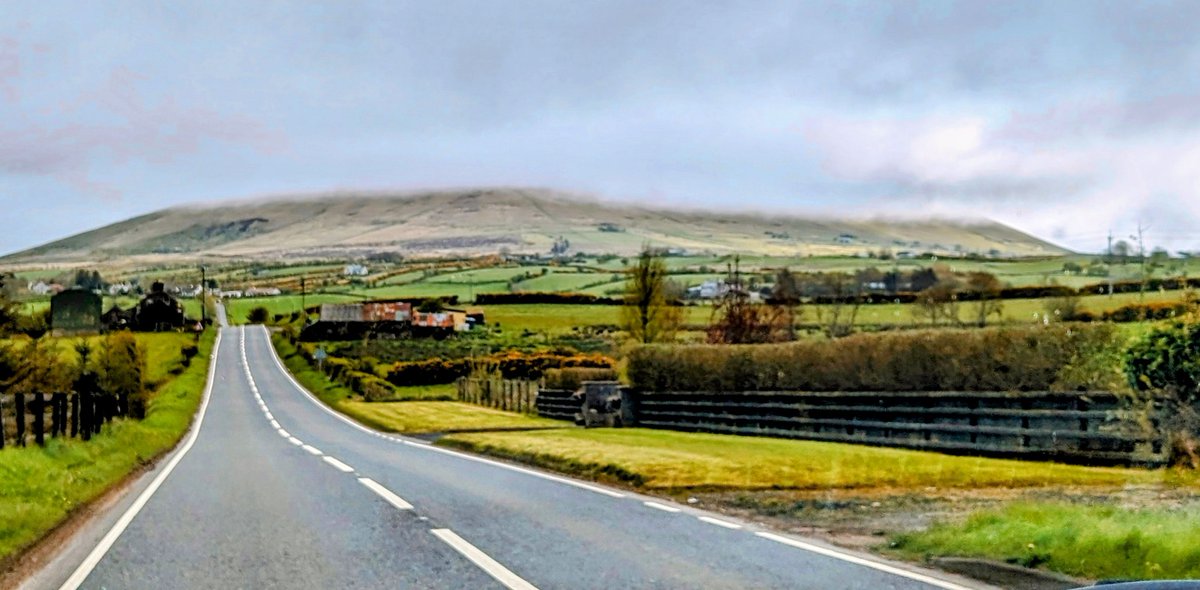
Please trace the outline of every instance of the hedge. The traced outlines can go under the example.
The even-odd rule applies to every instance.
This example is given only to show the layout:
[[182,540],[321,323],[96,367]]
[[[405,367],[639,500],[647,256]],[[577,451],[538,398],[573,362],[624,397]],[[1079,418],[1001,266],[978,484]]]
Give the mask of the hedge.
[[1060,383],[1060,374],[1074,363],[1085,363],[1100,347],[1117,345],[1115,329],[1103,324],[1058,325],[1044,327],[959,330],[929,330],[855,335],[837,340],[758,345],[649,345],[636,348],[629,355],[628,376],[633,387],[653,391],[1022,391],[1083,388],[1089,384]]
[[475,304],[479,305],[496,304],[582,304],[623,305],[623,300],[619,298],[605,297],[582,293],[538,292],[517,292],[515,293],[488,293],[475,295]]
[[511,351],[471,360],[466,358],[444,359],[439,358],[408,362],[397,362],[386,372],[386,381],[397,386],[446,384],[452,383],[461,377],[466,377],[471,371],[472,363],[489,364],[495,366],[504,378],[537,380],[549,369],[574,367],[613,368],[616,364],[612,358],[597,354],[583,355],[566,355],[550,353],[536,353],[528,354]]
[[1150,320],[1164,320],[1183,316],[1188,312],[1189,306],[1182,302],[1159,302],[1155,303],[1134,303],[1125,305],[1116,309],[1107,311],[1102,314],[1102,318],[1106,321],[1119,322],[1134,322]]
[[617,370],[610,368],[595,368],[573,367],[574,368],[548,369],[543,376],[543,386],[548,389],[578,390],[584,381],[613,381],[618,379]]

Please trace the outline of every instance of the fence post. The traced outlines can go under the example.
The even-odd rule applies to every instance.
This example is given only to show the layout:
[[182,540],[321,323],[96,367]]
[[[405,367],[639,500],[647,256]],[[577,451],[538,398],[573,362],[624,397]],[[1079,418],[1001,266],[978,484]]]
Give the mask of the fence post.
[[15,394],[16,428],[16,442],[18,446],[25,447],[25,401],[23,392]]
[[45,425],[44,416],[45,404],[44,393],[38,392],[33,394],[33,401],[31,404],[31,408],[34,412],[33,428],[35,441],[38,446],[44,446],[45,442]]
[[93,425],[92,413],[93,413],[92,395],[90,391],[84,390],[77,393],[79,409],[77,413],[79,418],[79,430],[80,436],[83,441],[89,441],[92,433]]
[[6,435],[3,418],[4,396],[0,394],[0,450],[4,449],[5,441],[5,435]]
[[77,391],[69,399],[70,404],[69,435],[72,438],[78,435],[80,428],[80,395]]
[[59,436],[65,437],[67,433],[67,424],[69,419],[68,414],[68,397],[66,393],[59,392],[58,397],[59,427]]

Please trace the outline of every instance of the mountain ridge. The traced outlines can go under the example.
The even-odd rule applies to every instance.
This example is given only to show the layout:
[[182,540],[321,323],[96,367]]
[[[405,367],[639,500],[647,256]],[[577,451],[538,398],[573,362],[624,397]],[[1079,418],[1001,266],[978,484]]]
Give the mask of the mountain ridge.
[[648,206],[610,201],[547,189],[480,188],[400,192],[353,192],[276,195],[263,199],[180,205],[152,212],[1,257],[0,264],[45,263],[136,257],[179,261],[210,258],[253,259],[351,258],[379,252],[396,252],[411,257],[498,253],[547,253],[560,236],[569,242],[571,252],[631,254],[646,244],[692,253],[783,255],[856,255],[884,250],[952,255],[975,254],[1012,257],[1062,255],[1068,250],[995,221],[927,219],[883,220],[805,216],[795,213],[733,212]]

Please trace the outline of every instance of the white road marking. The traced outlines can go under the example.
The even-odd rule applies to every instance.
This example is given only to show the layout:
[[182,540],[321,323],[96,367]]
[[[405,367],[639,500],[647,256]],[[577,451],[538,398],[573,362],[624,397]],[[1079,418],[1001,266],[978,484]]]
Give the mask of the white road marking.
[[273,428],[278,429],[280,429],[280,424],[276,421],[273,419],[271,419],[270,422]]
[[285,438],[291,438],[291,435],[285,430],[281,428],[276,429],[280,435]]
[[355,469],[331,456],[324,456],[323,460],[327,463],[339,470],[346,473],[351,473]]
[[104,556],[178,464],[193,446],[201,429],[211,395],[217,361],[217,355],[220,349],[221,335],[218,330],[211,357],[207,380],[201,405],[197,413],[195,423],[183,445],[142,493],[117,521],[109,531],[63,584],[60,590],[75,590],[84,582]]
[[[615,498],[625,498],[626,494],[614,491],[586,483],[472,455],[430,445],[428,443],[387,436],[366,427],[335,411],[316,398],[299,383],[284,365],[273,345],[269,345],[271,355],[280,371],[298,391],[319,408],[335,418],[358,430],[370,435],[412,446],[486,464],[583,489]],[[267,328],[261,327],[265,335]]]
[[412,510],[413,506],[409,503],[378,483],[368,478],[359,478],[358,481],[363,485],[378,495],[394,507],[400,510]]
[[297,446],[299,446],[303,445],[303,442],[293,436],[292,436],[287,440],[293,444]]
[[275,420],[273,415],[269,410],[265,412],[265,417],[266,415],[267,419],[273,422]]
[[673,513],[677,513],[681,511],[681,509],[665,505],[655,502],[647,501],[642,503],[648,507],[667,512]]
[[432,529],[432,533],[482,569],[510,590],[537,590],[536,587],[518,576],[449,529]]
[[847,562],[852,563],[921,582],[947,590],[973,590],[969,587],[927,575],[845,553],[837,550],[767,532],[756,532],[757,536],[807,551]]
[[303,449],[313,455],[319,456],[323,454],[320,450],[315,448],[310,445],[305,444],[301,446]]
[[706,516],[700,516],[699,519],[704,522],[730,529],[741,529],[742,525]]

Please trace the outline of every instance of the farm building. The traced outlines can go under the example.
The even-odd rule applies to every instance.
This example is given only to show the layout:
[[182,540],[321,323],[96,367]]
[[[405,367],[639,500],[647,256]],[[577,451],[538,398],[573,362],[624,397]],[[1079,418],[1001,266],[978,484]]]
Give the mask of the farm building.
[[483,323],[483,313],[470,313],[460,310],[445,310],[437,312],[421,312],[414,310],[411,302],[401,301],[373,301],[375,302],[325,304],[321,306],[318,321],[306,327],[300,337],[307,341],[352,339],[375,336],[385,338],[410,337],[445,337],[457,331],[465,331],[476,325]]

